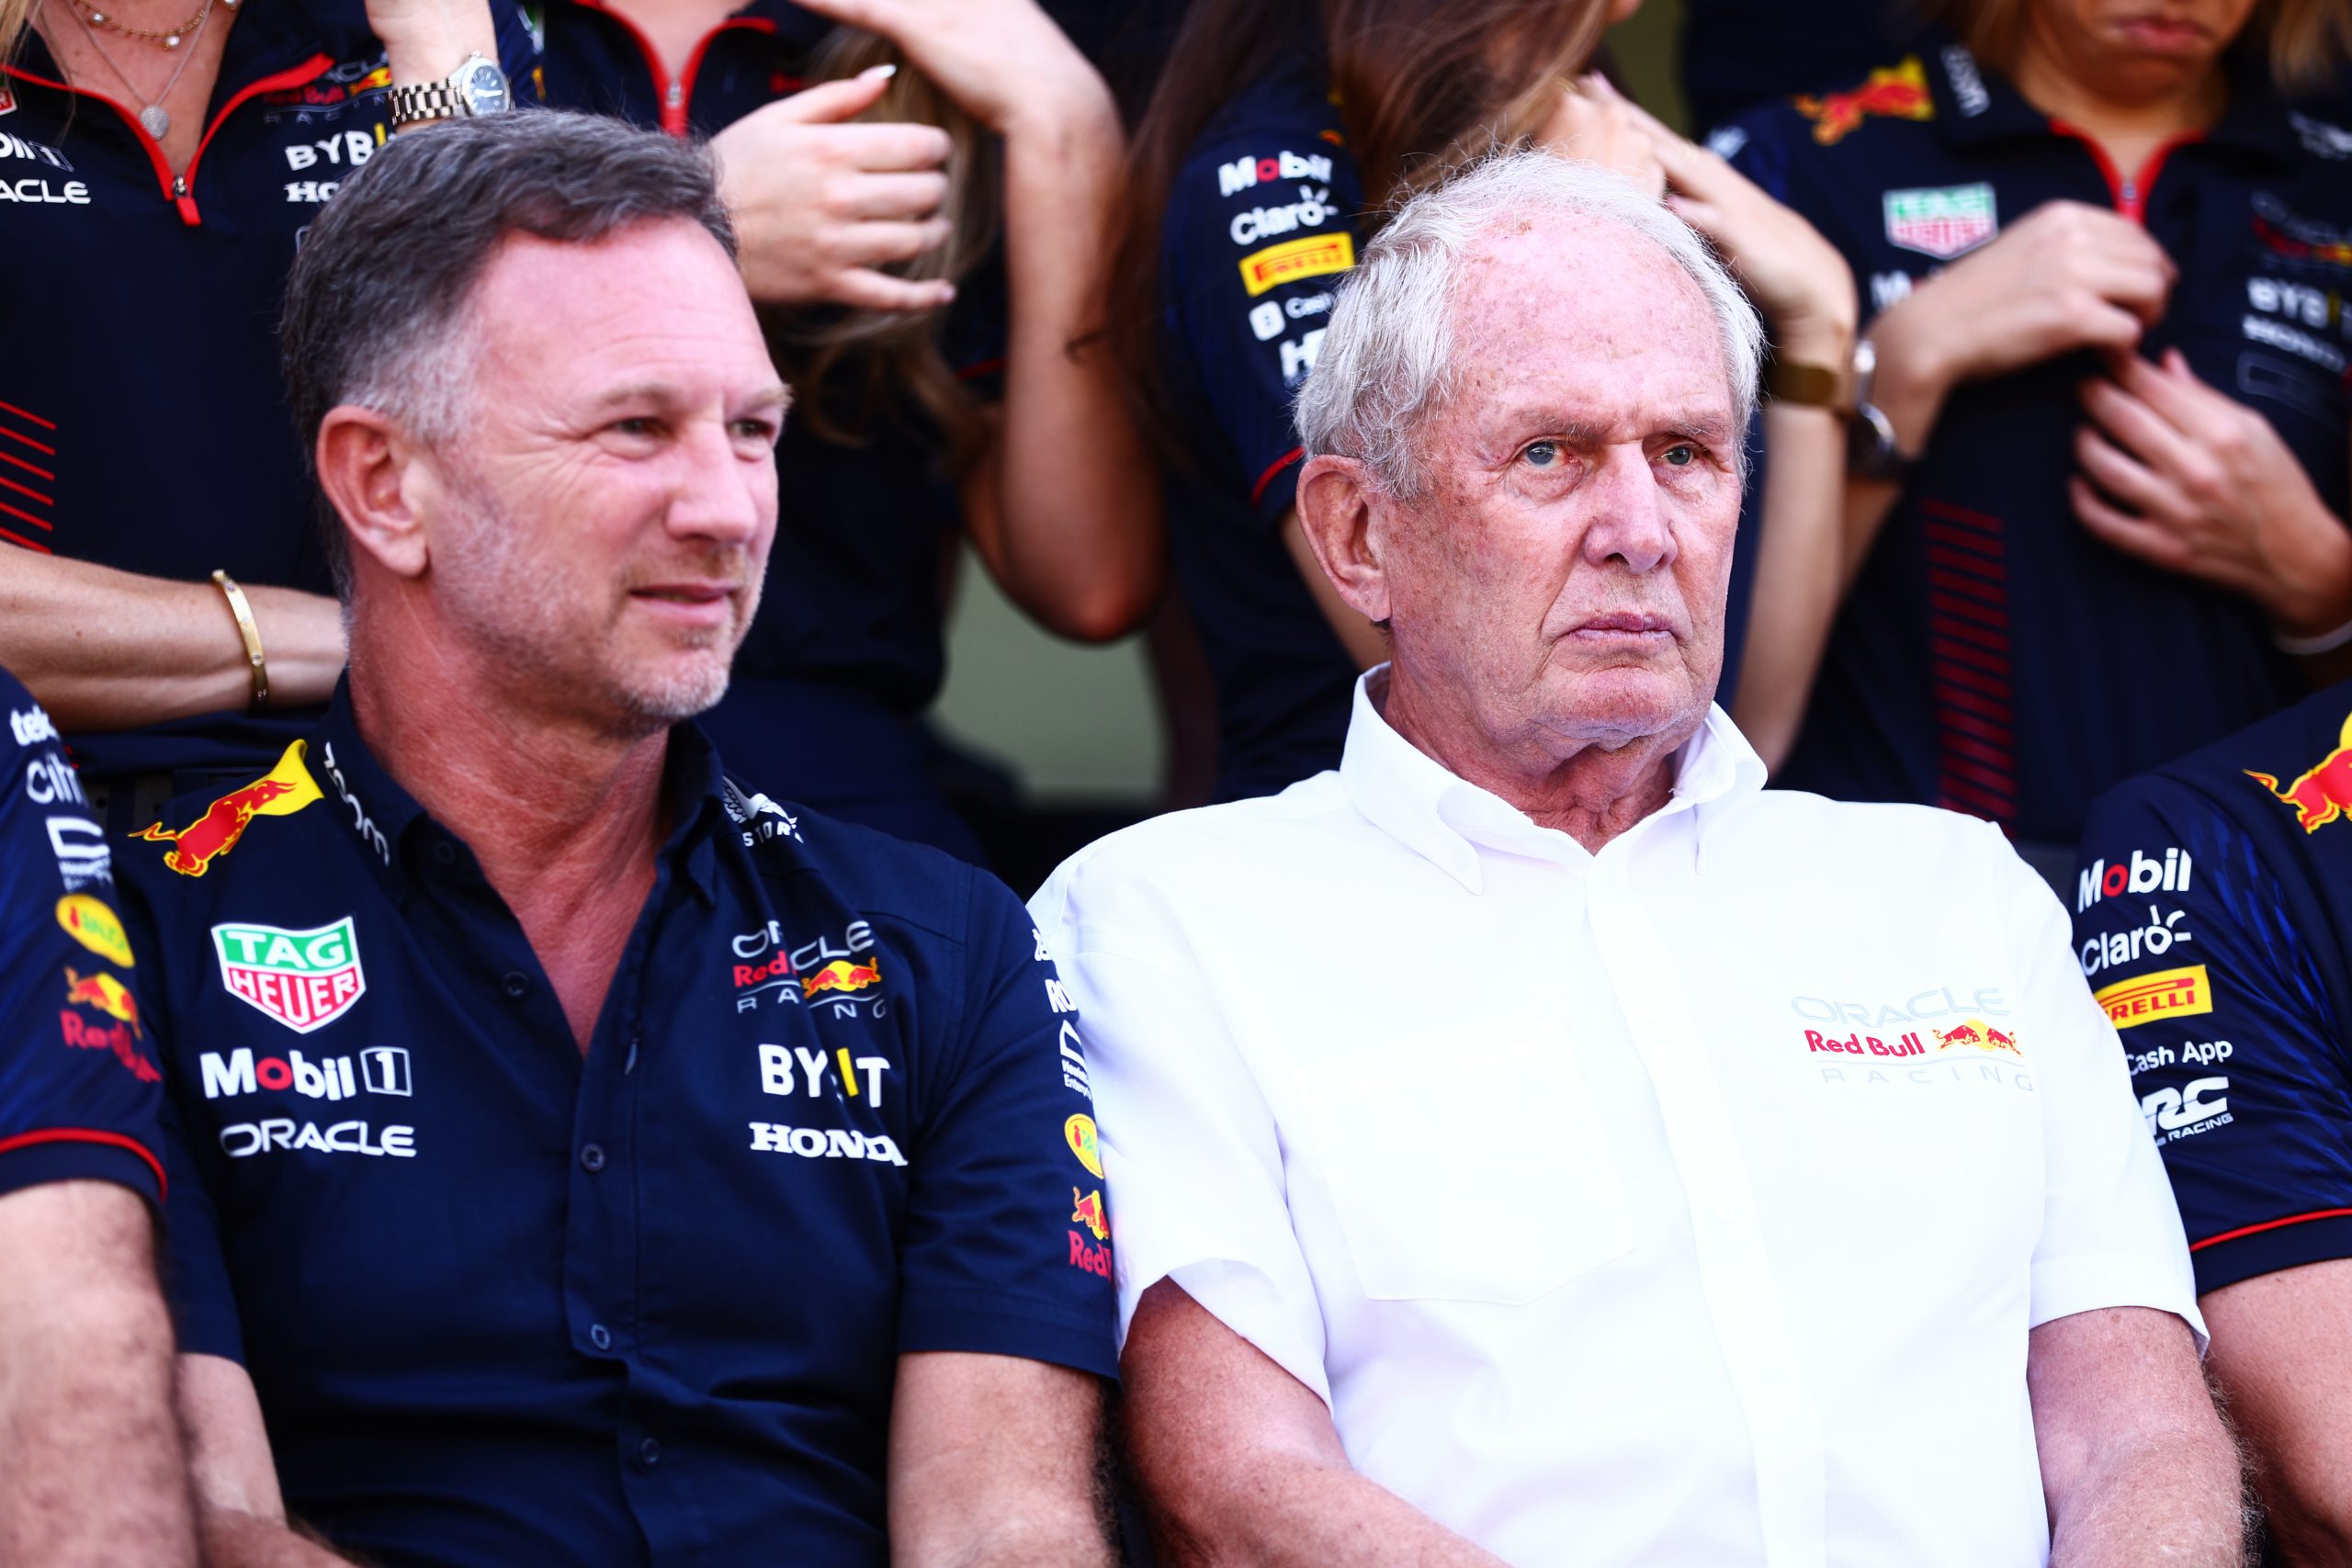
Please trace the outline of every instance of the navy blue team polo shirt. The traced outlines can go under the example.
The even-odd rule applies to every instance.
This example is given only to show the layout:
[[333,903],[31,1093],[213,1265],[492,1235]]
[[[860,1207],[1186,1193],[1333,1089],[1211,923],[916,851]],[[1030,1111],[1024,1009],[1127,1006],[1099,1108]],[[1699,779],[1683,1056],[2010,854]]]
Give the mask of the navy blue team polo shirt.
[[52,1180],[97,1179],[117,1182],[160,1204],[163,1176],[157,1122],[163,1079],[133,985],[138,964],[115,904],[109,845],[87,813],[80,781],[62,753],[53,724],[14,677],[0,670],[0,710],[6,717],[0,741],[0,1195]]
[[[1839,614],[1803,733],[1781,782],[1842,798],[1928,802],[1990,818],[2028,840],[2074,843],[2091,798],[2116,783],[2273,713],[2304,689],[2251,602],[2129,558],[2091,537],[2067,502],[2074,432],[2086,422],[2076,388],[2099,367],[2081,353],[1956,390]],[[2254,60],[2233,61],[2228,112],[2210,133],[2173,143],[2130,177],[2107,167],[2096,146],[2040,113],[1962,48],[1940,37],[1854,90],[1772,107],[1716,139],[1747,175],[1808,218],[1848,259],[1870,314],[2042,203],[2064,198],[2110,208],[2143,225],[2180,268],[2165,315],[2145,336],[2145,354],[2178,347],[2200,378],[2264,414],[2292,449],[2331,510],[2346,512],[2348,321],[2338,303],[2352,272],[2352,131],[2283,106]]]
[[1274,61],[1204,126],[1175,175],[1164,218],[1159,257],[1160,358],[1188,451],[1169,475],[1170,552],[1216,685],[1218,712],[1217,798],[1233,799],[1270,794],[1338,763],[1357,671],[1283,546],[1278,525],[1292,508],[1302,452],[1291,404],[1319,351],[1336,286],[1365,243],[1360,174],[1348,150],[1319,57],[1299,47]]
[[2141,1102],[2179,1200],[2200,1292],[2268,1272],[2352,1254],[2352,683],[2338,685],[2220,743],[2126,783],[2093,805],[2073,897],[2079,962],[2119,1030]]
[[[389,71],[359,0],[249,0],[235,13],[200,148],[184,176],[175,175],[132,111],[97,90],[70,90],[39,34],[28,29],[0,75],[0,546],[51,553],[149,576],[198,583],[219,568],[243,583],[332,592],[300,446],[284,400],[277,329],[283,284],[301,233],[346,173],[366,162],[389,132]],[[314,713],[251,716],[232,713],[133,731],[72,735],[76,758],[94,779],[150,771],[266,767]],[[520,96],[530,96],[535,57],[527,28],[509,0],[493,0],[503,61]],[[224,605],[220,637],[236,635]]]
[[163,837],[119,850],[166,1070],[174,1296],[185,1349],[240,1359],[254,1378],[290,1509],[345,1547],[388,1564],[884,1564],[886,1442],[897,1358],[915,1350],[1001,1353],[1114,1376],[1114,1303],[1105,1201],[1078,1020],[1031,921],[1009,889],[954,859],[745,794],[691,724],[672,731],[664,795],[674,825],[584,1058],[523,931],[459,838],[428,817],[368,753],[341,694],[317,729],[240,791],[176,805]]
[[[930,745],[914,722],[939,694],[945,670],[944,581],[961,532],[961,503],[946,473],[944,435],[902,398],[866,411],[847,396],[835,398],[836,422],[862,431],[851,446],[820,437],[797,408],[778,445],[779,518],[759,612],[736,656],[729,695],[702,722],[740,773],[823,810],[978,859],[980,847],[932,789]],[[771,101],[802,89],[808,53],[833,24],[783,0],[753,0],[709,32],[673,78],[649,40],[626,18],[594,0],[548,0],[542,15],[547,98],[553,106],[610,115],[674,134],[708,137]],[[949,363],[984,399],[997,397],[1004,351],[1004,280],[995,259],[962,284],[942,345]]]

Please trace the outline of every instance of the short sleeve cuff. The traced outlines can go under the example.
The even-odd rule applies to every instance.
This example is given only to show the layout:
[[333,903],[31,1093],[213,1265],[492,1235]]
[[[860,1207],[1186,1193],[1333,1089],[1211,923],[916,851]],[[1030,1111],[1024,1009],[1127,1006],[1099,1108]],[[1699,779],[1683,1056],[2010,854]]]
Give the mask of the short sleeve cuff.
[[2081,1313],[2123,1307],[2140,1307],[2168,1313],[2181,1318],[2192,1330],[2201,1357],[2208,1341],[2207,1328],[2197,1306],[2190,1280],[2172,1257],[2112,1252],[2036,1262],[2032,1268],[2030,1292],[2030,1327]]
[[2318,1262],[2352,1258],[2352,1208],[2335,1208],[2275,1220],[2226,1232],[2194,1245],[2190,1253],[2199,1295],[2258,1276]]
[[1304,458],[1303,447],[1294,446],[1253,479],[1250,501],[1255,514],[1262,523],[1276,523],[1294,507],[1300,471]]
[[1107,1315],[1021,1297],[944,1292],[910,1292],[902,1298],[898,1346],[900,1352],[961,1352],[1005,1355],[1062,1366],[1115,1381],[1118,1372],[1116,1348]]
[[105,1180],[129,1187],[160,1211],[164,1182],[159,1160],[152,1151],[126,1134],[62,1128],[0,1138],[0,1194],[58,1181],[83,1179]]
[[1329,1405],[1332,1401],[1321,1348],[1300,1332],[1295,1305],[1284,1301],[1273,1283],[1258,1269],[1236,1260],[1204,1260],[1186,1264],[1136,1284],[1132,1297],[1123,1289],[1122,1341],[1133,1311],[1132,1303],[1160,1276],[1169,1279],[1224,1325],[1261,1351]]

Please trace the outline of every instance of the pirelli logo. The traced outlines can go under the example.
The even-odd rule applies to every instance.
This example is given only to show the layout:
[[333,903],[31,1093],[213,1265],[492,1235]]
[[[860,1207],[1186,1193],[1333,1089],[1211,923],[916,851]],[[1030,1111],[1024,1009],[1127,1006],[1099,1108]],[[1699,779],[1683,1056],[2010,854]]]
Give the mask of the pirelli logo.
[[1247,292],[1253,298],[1284,283],[1313,276],[1345,272],[1356,264],[1351,236],[1345,231],[1293,240],[1264,248],[1240,259],[1238,265]]
[[2112,984],[2095,993],[2117,1029],[2128,1028],[2160,1019],[2212,1012],[2211,988],[2206,965],[2199,964],[2145,975]]

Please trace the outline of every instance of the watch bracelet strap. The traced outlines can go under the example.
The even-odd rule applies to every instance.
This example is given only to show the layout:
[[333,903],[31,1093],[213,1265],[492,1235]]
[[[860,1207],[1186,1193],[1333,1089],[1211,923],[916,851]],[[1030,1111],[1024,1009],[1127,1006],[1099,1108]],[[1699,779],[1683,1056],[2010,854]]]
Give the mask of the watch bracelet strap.
[[1775,400],[1794,405],[1824,408],[1842,413],[1850,410],[1851,370],[1775,359],[1767,364],[1763,378],[1763,390]]
[[209,579],[220,591],[229,606],[246,653],[251,673],[250,710],[258,711],[267,705],[268,686],[265,656],[257,625],[249,601],[240,585],[222,570],[215,570]]
[[436,81],[420,85],[394,86],[386,96],[392,127],[396,130],[414,123],[463,117],[469,113],[469,104],[445,81]]

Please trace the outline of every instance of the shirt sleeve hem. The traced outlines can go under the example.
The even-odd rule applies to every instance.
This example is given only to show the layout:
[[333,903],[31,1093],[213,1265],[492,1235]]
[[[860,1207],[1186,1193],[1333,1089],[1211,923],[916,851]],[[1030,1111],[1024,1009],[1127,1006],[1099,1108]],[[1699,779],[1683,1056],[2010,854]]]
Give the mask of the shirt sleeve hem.
[[1304,455],[1302,446],[1293,446],[1255,479],[1250,497],[1251,505],[1260,520],[1267,524],[1276,523],[1295,505],[1296,487]]
[[2209,1338],[2188,1280],[2165,1259],[2119,1254],[2099,1254],[2037,1263],[2032,1267],[2030,1328],[2081,1313],[2125,1307],[2141,1307],[2177,1315],[2192,1329],[2201,1357]]
[[161,1208],[164,1184],[160,1163],[153,1151],[124,1134],[80,1129],[53,1129],[0,1138],[0,1194],[62,1179],[105,1179],[130,1188],[154,1207]]
[[1003,1355],[1063,1366],[1114,1381],[1118,1376],[1117,1358],[1108,1319],[1014,1297],[977,1303],[968,1297],[922,1298],[911,1295],[902,1302],[898,1344],[899,1352],[962,1352]]
[[2319,1262],[2352,1257],[2352,1209],[2334,1209],[2217,1235],[2192,1247],[2191,1258],[2200,1295],[2257,1276]]

